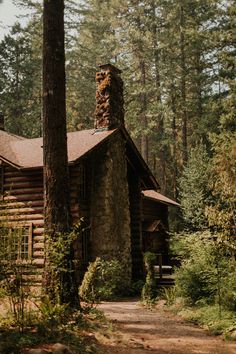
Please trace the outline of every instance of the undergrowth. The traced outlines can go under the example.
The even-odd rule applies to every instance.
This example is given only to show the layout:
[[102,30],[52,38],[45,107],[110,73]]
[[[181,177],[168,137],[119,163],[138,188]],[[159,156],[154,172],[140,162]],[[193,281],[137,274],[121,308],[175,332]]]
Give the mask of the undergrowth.
[[74,352],[81,354],[91,353],[91,345],[95,353],[96,341],[94,339],[92,344],[90,339],[88,344],[87,339],[84,333],[96,331],[100,331],[107,322],[104,313],[93,307],[89,307],[83,308],[83,311],[72,311],[65,305],[55,304],[50,302],[49,298],[44,298],[30,309],[30,313],[31,321],[26,324],[23,333],[14,322],[14,318],[8,313],[0,317],[0,354],[6,354],[10,353],[15,354],[25,353],[27,349],[37,346],[51,344],[58,342],[67,346]]
[[196,306],[194,307],[182,308],[178,313],[184,318],[203,327],[208,329],[212,334],[216,335],[223,334],[228,339],[234,339],[231,337],[231,333],[236,330],[236,313],[232,311],[226,310],[222,310],[221,314],[221,318],[219,318],[218,307],[217,305],[206,305],[201,307]]

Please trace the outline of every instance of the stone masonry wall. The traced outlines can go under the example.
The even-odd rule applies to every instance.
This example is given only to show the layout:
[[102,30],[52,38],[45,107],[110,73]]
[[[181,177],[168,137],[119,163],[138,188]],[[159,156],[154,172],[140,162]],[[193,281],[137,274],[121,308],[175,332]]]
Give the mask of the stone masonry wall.
[[99,150],[94,157],[93,183],[91,197],[91,224],[90,247],[90,252],[92,260],[99,256],[105,259],[112,259],[117,258],[123,266],[124,272],[124,278],[127,279],[127,285],[129,285],[131,278],[132,267],[131,262],[131,243],[130,222],[129,199],[129,195],[127,177],[127,165],[125,151],[125,142],[120,134],[116,134],[107,142],[106,146]]

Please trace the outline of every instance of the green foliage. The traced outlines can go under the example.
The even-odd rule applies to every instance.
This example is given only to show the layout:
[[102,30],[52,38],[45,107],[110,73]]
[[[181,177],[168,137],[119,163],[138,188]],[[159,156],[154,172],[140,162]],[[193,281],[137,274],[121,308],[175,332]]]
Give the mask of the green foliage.
[[219,319],[217,305],[203,305],[203,306],[187,308],[182,309],[179,313],[186,319],[200,325],[208,328],[212,334],[218,335],[223,333],[229,340],[230,337],[230,333],[236,329],[236,316],[235,312],[224,310],[222,312],[222,317],[223,318]]
[[134,296],[140,296],[144,285],[144,281],[143,280],[140,280],[132,282],[130,287],[129,294],[129,295]]
[[[213,150],[214,154],[212,164],[212,177],[210,181],[210,184],[213,191],[214,201],[212,204],[207,207],[206,212],[210,227],[216,232],[221,235],[222,240],[227,244],[230,250],[235,253],[236,247],[235,235],[236,227],[236,163],[236,131],[225,125],[225,116],[222,116],[221,121],[221,133],[217,135],[212,135],[211,137],[213,145]],[[235,117],[231,118],[231,122],[235,122]]]
[[141,297],[142,301],[146,304],[150,304],[154,302],[156,298],[157,294],[157,286],[155,276],[154,267],[156,260],[156,255],[150,252],[146,252],[144,255],[144,262],[147,273],[146,278],[146,280],[142,290]]
[[172,306],[175,302],[176,298],[176,288],[175,286],[171,286],[169,287],[163,287],[160,291],[160,297],[164,299],[166,301],[166,305],[168,306]]
[[122,266],[117,259],[108,260],[104,260],[100,258],[96,258],[96,260],[90,264],[80,287],[79,293],[82,300],[89,303],[93,304],[98,301],[103,300],[110,300],[125,293],[127,291],[126,286],[126,281],[123,276],[123,270]]
[[221,299],[222,307],[226,309],[226,310],[235,311],[236,313],[236,265],[234,260],[230,260],[232,261],[227,262],[226,268],[227,267],[225,276],[222,280],[222,290]]
[[180,257],[182,262],[180,268],[176,269],[175,276],[177,295],[186,299],[190,304],[203,303],[218,304],[218,313],[220,318],[222,308],[235,310],[235,287],[234,283],[235,277],[235,261],[228,256],[225,248],[220,239],[208,232],[199,233],[178,235],[172,241],[172,248],[174,248],[175,252],[179,250]]
[[52,303],[48,296],[46,296],[41,299],[41,302],[37,306],[40,312],[41,316],[39,323],[37,325],[41,330],[42,332],[42,328],[47,334],[47,331],[54,332],[58,330],[64,323],[65,325],[68,320],[68,306],[65,304],[62,305],[58,303]]
[[205,208],[207,204],[210,200],[210,188],[208,184],[210,176],[210,160],[207,154],[205,146],[200,145],[195,148],[191,150],[188,162],[185,166],[182,175],[179,180],[180,192],[180,200],[183,211],[183,217],[187,228],[194,230],[200,230],[207,227],[207,219],[205,213]]
[[45,271],[49,280],[50,278],[50,284],[44,284],[45,288],[44,291],[50,298],[54,303],[71,303],[71,306],[80,307],[78,299],[76,299],[74,294],[77,294],[77,286],[76,282],[72,280],[75,273],[76,261],[74,258],[73,242],[75,242],[79,236],[80,228],[80,222],[74,226],[71,232],[57,233],[53,235],[46,237],[46,247],[45,247],[47,256],[46,259]]
[[41,133],[41,88],[40,84],[41,72],[41,60],[38,51],[38,47],[33,45],[33,36],[30,36],[19,24],[15,24],[12,29],[10,34],[5,36],[0,43],[0,98],[1,102],[0,109],[3,113],[5,117],[5,128],[9,131],[15,134],[31,137],[38,137]]
[[[232,132],[235,128],[235,51],[233,47],[233,36],[235,8],[233,1],[210,0],[172,1],[152,0],[130,2],[125,0],[111,0],[104,2],[96,0],[83,0],[79,1],[65,0],[66,31],[67,113],[69,130],[83,129],[93,126],[93,121],[95,84],[94,77],[97,65],[109,61],[115,64],[123,70],[123,77],[125,84],[126,126],[143,154],[148,155],[148,161],[164,192],[178,198],[178,177],[182,175],[184,153],[192,159],[191,150],[203,144],[210,148],[209,133],[221,133],[223,122]],[[42,2],[35,0],[15,0],[16,4],[24,8],[29,20],[24,28],[14,26],[10,34],[1,43],[0,88],[1,108],[6,118],[6,126],[9,131],[30,136],[40,135],[41,94]],[[206,225],[204,206],[205,190],[202,182],[207,172],[202,169],[201,156],[199,162],[186,178],[187,186],[193,187],[192,198],[185,186],[180,186],[187,194],[183,199],[185,220],[191,228],[198,229]],[[217,208],[209,210],[209,215],[212,222],[216,222],[217,211],[221,211],[224,203],[220,202]],[[228,137],[221,135],[223,142],[227,142]],[[197,180],[197,173],[203,172],[201,177]]]
[[182,258],[182,263],[180,268],[175,271],[175,278],[177,293],[178,295],[183,297],[194,303],[202,298],[206,298],[212,301],[215,293],[214,280],[213,282],[214,274],[214,248],[213,244],[210,240],[210,233],[205,232],[205,234],[198,233],[186,235],[180,235],[176,236],[174,248],[176,249],[176,244],[179,253]]
[[10,312],[14,325],[18,327],[19,331],[23,332],[30,322],[29,300],[31,296],[29,282],[27,281],[27,277],[33,269],[30,258],[27,260],[19,258],[22,239],[22,228],[15,228],[15,229],[7,227],[5,223],[0,229],[0,283],[2,295],[7,297],[10,307]]

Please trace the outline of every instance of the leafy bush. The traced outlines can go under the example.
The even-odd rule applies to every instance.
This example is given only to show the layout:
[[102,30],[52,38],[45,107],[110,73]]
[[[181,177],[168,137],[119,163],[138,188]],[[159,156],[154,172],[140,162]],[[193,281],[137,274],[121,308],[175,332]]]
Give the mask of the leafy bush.
[[147,271],[146,280],[144,285],[142,291],[141,297],[143,302],[148,304],[153,302],[156,298],[157,292],[157,287],[154,270],[154,266],[156,261],[156,255],[150,252],[146,252],[144,255],[144,263]]
[[197,302],[217,304],[221,307],[222,306],[226,309],[235,309],[236,287],[235,262],[230,259],[225,252],[224,246],[220,243],[218,243],[217,237],[210,234],[210,232],[199,233],[180,235],[174,239],[174,248],[178,250],[182,262],[181,267],[176,270],[175,277],[177,295],[186,299],[193,304]]
[[205,327],[207,326],[211,333],[216,335],[224,333],[230,337],[230,332],[236,329],[236,316],[235,312],[224,310],[222,312],[222,317],[223,318],[219,319],[218,312],[218,305],[204,305],[206,306],[188,308],[183,310],[180,312],[181,316],[190,321]]
[[166,301],[166,305],[169,306],[173,305],[176,299],[176,287],[174,286],[170,286],[172,287],[165,287],[160,290],[160,297],[164,299]]
[[58,329],[61,324],[66,323],[66,322],[68,315],[68,306],[65,304],[54,303],[50,301],[49,297],[45,296],[37,306],[40,312],[41,316],[40,320],[38,324],[38,328],[43,329],[46,331],[52,332]]
[[223,307],[227,310],[236,311],[236,266],[235,261],[229,261],[228,264],[227,270],[227,274],[222,280],[222,288],[223,290],[221,296],[221,302]]
[[126,279],[122,276],[124,272],[123,271],[122,266],[119,261],[115,259],[111,260],[104,260],[100,258],[96,258],[94,262],[90,264],[86,273],[83,280],[79,290],[79,294],[82,300],[89,303],[94,303],[101,300],[110,300],[125,293],[126,291]]
[[129,291],[129,295],[132,296],[140,296],[141,293],[144,285],[146,283],[142,280],[137,280],[139,281],[135,281],[131,283],[131,286]]
[[31,318],[29,302],[32,295],[27,277],[33,269],[31,259],[21,259],[20,254],[20,249],[22,241],[22,228],[9,228],[7,223],[0,225],[0,296],[5,296],[9,302],[10,308],[10,316],[12,319],[12,324],[18,327],[19,331],[23,332],[29,323]]

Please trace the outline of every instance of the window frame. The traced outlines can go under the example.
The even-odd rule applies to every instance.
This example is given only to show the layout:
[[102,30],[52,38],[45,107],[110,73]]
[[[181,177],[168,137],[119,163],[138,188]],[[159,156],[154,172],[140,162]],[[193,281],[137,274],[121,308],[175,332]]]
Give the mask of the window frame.
[[[18,240],[16,235],[16,242],[13,247],[13,252],[11,249],[11,253],[9,258],[7,257],[6,261],[21,262],[28,262],[32,259],[33,253],[33,225],[32,223],[25,225],[9,225],[0,227],[0,229],[5,229],[10,231],[5,235],[1,235],[0,233],[0,238],[5,238],[6,240],[2,240],[6,242],[6,247],[8,247],[7,242],[7,237],[8,238],[12,237],[12,232],[13,232],[19,229],[21,230],[26,229],[26,231],[22,232],[21,239]],[[27,242],[24,241],[27,240]]]

